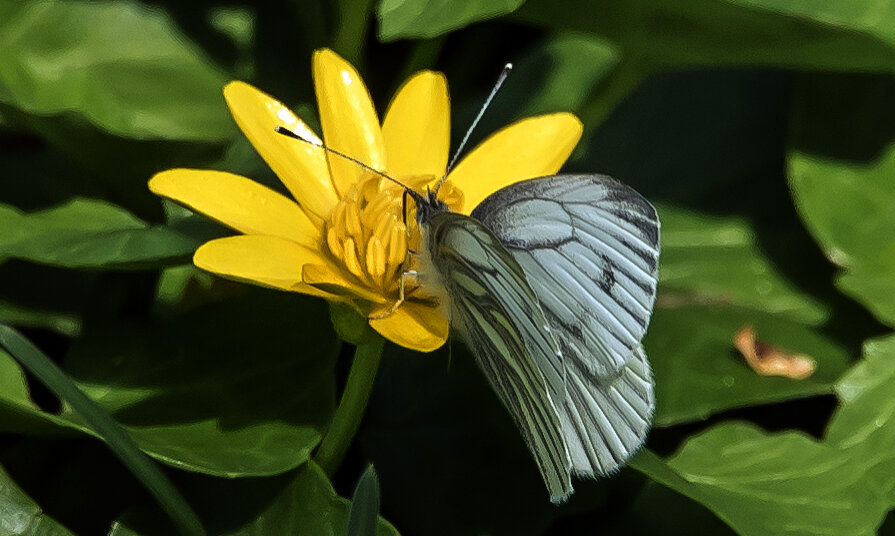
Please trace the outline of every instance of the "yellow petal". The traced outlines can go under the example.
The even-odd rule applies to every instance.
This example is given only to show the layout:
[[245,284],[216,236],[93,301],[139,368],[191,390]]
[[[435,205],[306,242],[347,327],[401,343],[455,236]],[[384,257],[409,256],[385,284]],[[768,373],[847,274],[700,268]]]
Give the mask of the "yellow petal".
[[392,176],[399,177],[407,175],[431,175],[441,179],[447,164],[450,139],[450,106],[446,79],[441,73],[423,71],[408,79],[393,98],[385,117],[382,129],[388,162],[388,171]]
[[[380,124],[367,89],[357,72],[349,63],[329,49],[316,50],[313,57],[313,75],[321,123],[326,144],[331,148],[352,157],[377,170],[385,170],[385,153]],[[327,154],[334,186],[341,197],[367,172],[357,164],[335,154]]]
[[375,303],[382,304],[386,302],[385,297],[370,291],[349,275],[328,263],[322,264],[308,264],[303,267],[302,274],[302,280],[307,284],[329,293]]
[[381,319],[370,319],[371,327],[388,339],[404,347],[423,352],[431,352],[441,347],[446,341],[449,331],[449,323],[436,309],[429,305],[415,302],[405,302],[391,315]]
[[301,278],[302,266],[308,263],[323,263],[328,262],[318,252],[312,249],[281,238],[270,236],[242,235],[213,240],[202,245],[194,254],[194,264],[198,267],[230,279],[278,289],[305,293],[330,299],[335,298],[332,294],[320,290],[303,283]]
[[316,134],[290,110],[271,97],[250,85],[236,80],[224,87],[224,96],[236,123],[255,148],[292,194],[302,207],[321,218],[326,218],[338,199],[329,175],[325,153],[321,148],[277,133],[274,129],[278,126],[284,127],[312,141],[321,142]]
[[568,113],[558,113],[523,119],[494,134],[477,147],[450,173],[449,180],[464,193],[463,207],[454,207],[458,212],[468,215],[478,204],[495,191],[521,180],[555,174],[568,158],[581,136],[583,127],[577,117]]
[[276,192],[247,178],[219,171],[190,169],[173,169],[156,174],[149,182],[149,188],[153,193],[171,199],[243,233],[251,235],[272,235],[314,248],[320,243],[322,236],[321,231],[317,226],[295,202]]

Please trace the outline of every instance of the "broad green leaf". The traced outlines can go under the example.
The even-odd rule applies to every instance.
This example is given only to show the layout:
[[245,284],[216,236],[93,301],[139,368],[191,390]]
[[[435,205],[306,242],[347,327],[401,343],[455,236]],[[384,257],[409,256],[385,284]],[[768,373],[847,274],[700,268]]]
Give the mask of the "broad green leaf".
[[754,227],[742,218],[713,216],[685,211],[679,208],[659,205],[662,249],[660,260],[660,304],[687,303],[723,304],[746,307],[792,319],[804,324],[818,325],[829,317],[828,309],[811,296],[802,291],[776,267],[763,251],[755,235]]
[[74,534],[45,514],[39,506],[19,488],[6,471],[0,466],[0,534],[7,536],[74,536]]
[[841,1],[729,0],[656,0],[645,3],[616,0],[571,0],[559,6],[550,0],[529,0],[514,16],[523,21],[552,28],[584,30],[604,36],[622,47],[625,53],[648,59],[658,64],[694,66],[713,65],[762,65],[830,70],[867,70],[890,71],[895,63],[895,7],[870,0]]
[[[17,327],[45,329],[71,338],[80,333],[84,315],[93,305],[92,301],[104,285],[103,278],[106,273],[95,271],[72,270],[11,259],[0,264],[0,321]],[[0,243],[4,239],[0,232]]]
[[182,34],[173,20],[161,10],[126,1],[99,2],[35,1],[3,0],[0,4],[0,90],[0,102],[26,116],[39,117],[55,116],[66,122],[71,114],[117,136],[145,139],[223,141],[235,132],[220,94],[227,77],[211,64],[201,51]]
[[76,424],[64,418],[45,412],[38,407],[31,398],[29,389],[24,372],[14,358],[0,349],[0,431],[33,435],[51,435],[62,436],[76,434],[80,432],[92,434],[86,426]]
[[895,116],[888,108],[895,94],[895,78],[888,76],[845,78],[807,77],[797,95],[792,146],[789,155],[789,181],[795,203],[805,224],[830,260],[842,268],[844,273],[835,281],[841,290],[857,300],[883,322],[895,327],[895,212],[891,209],[895,204]]
[[291,294],[246,288],[244,297],[202,307],[151,327],[122,322],[87,327],[66,358],[66,366],[81,388],[125,426],[143,450],[174,467],[220,476],[255,476],[281,473],[306,462],[328,421],[334,406],[333,360],[336,344],[322,301]]
[[0,175],[10,179],[0,182],[0,199],[4,203],[12,205],[27,211],[61,204],[75,197],[101,198],[109,195],[109,190],[102,187],[97,173],[90,171],[70,156],[61,153],[58,149],[47,144],[33,143],[25,133],[9,134],[9,142],[0,143]]
[[[281,473],[305,462],[320,438],[334,405],[334,386],[332,376],[334,339],[321,303],[298,296],[255,290],[251,296],[222,305],[207,306],[154,330],[123,323],[103,326],[99,331],[87,331],[74,347],[66,362],[82,389],[124,425],[141,449],[172,466],[220,476],[254,476]],[[0,396],[0,430],[29,434],[69,435],[80,432],[97,435],[69,408],[60,417],[40,410],[25,395],[28,391],[17,365],[0,360],[9,374]]]
[[895,398],[892,393],[895,382],[895,336],[890,336],[870,341],[864,347],[864,359],[845,375],[835,386],[841,405],[831,421],[825,437],[826,441],[840,448],[847,449],[855,465],[855,472],[863,475],[866,486],[886,498],[889,507],[895,507]]
[[[782,316],[748,308],[718,305],[706,306],[666,303],[660,290],[660,304],[654,312],[645,341],[656,384],[656,405],[655,424],[662,426],[705,419],[712,414],[734,408],[776,402],[832,392],[832,385],[847,368],[849,360],[848,352],[834,340],[802,324]],[[758,339],[783,349],[811,356],[818,366],[812,376],[802,380],[760,376],[750,368],[732,343],[735,333],[745,325],[754,325]]]
[[348,514],[347,529],[347,536],[374,536],[377,532],[377,520],[380,507],[379,485],[377,476],[373,466],[369,465],[360,478],[353,494]]
[[[700,70],[667,72],[647,77],[635,90],[624,94],[624,99],[580,147],[586,151],[580,159],[569,162],[565,169],[579,172],[608,174],[633,187],[652,202],[664,202],[667,210],[672,203],[714,221],[726,222],[724,215],[736,214],[750,224],[750,234],[755,234],[761,251],[773,256],[773,264],[803,275],[804,268],[823,261],[786,196],[785,175],[780,154],[788,121],[786,102],[791,92],[789,76],[782,72],[747,70]],[[619,69],[623,72],[628,61],[622,49]],[[613,71],[606,83],[617,76]]]
[[20,403],[25,406],[37,407],[31,400],[24,373],[14,359],[7,353],[0,349],[0,397],[7,401]]
[[[349,512],[353,507],[351,502],[337,495],[325,474],[316,463],[310,462],[295,470],[275,477],[238,479],[222,479],[185,475],[184,480],[197,509],[204,519],[211,534],[231,536],[265,536],[272,535],[347,536]],[[132,508],[116,521],[109,536],[150,536],[171,534],[172,530],[157,511],[144,508]],[[373,514],[373,533],[382,536],[397,536],[398,532],[389,522]]]
[[0,344],[56,396],[70,407],[97,435],[103,439],[115,455],[142,484],[184,535],[201,536],[206,533],[198,519],[177,489],[155,463],[140,450],[129,435],[102,409],[79,389],[68,375],[36,346],[14,330],[0,324]]
[[837,279],[837,285],[845,292],[861,302],[882,321],[895,326],[895,215],[891,209],[895,204],[895,149],[871,164],[841,161],[795,152],[790,155],[791,184],[796,201],[805,221],[830,259],[847,271]]
[[5,229],[0,239],[0,254],[39,263],[73,268],[109,268],[118,269],[185,260],[200,245],[198,241],[170,228],[149,225],[117,206],[98,200],[75,199],[59,207],[27,214],[9,206],[0,205],[0,228]]
[[473,23],[497,17],[512,12],[525,2],[525,0],[456,0],[449,2],[441,0],[381,0],[378,9],[379,27],[378,34],[381,41],[391,41],[404,38],[431,38],[463,27]]
[[0,300],[0,323],[19,326],[45,328],[66,336],[74,337],[80,332],[81,320],[77,315],[59,312],[44,311],[18,305],[4,300]]
[[706,506],[742,536],[765,536],[807,534],[852,535],[873,535],[889,508],[854,469],[851,458],[844,451],[819,442],[798,432],[768,434],[752,425],[741,423],[730,423],[717,426],[691,438],[675,456],[663,461],[648,451],[640,452],[631,465],[656,481]]
[[[564,111],[570,111],[580,115],[583,109],[594,110],[601,107],[607,114],[620,96],[609,90],[616,80],[615,70],[619,61],[619,51],[606,41],[595,36],[576,32],[560,32],[537,43],[524,52],[518,60],[513,62],[513,70],[501,88],[498,98],[493,100],[477,129],[482,134],[496,131],[511,122],[536,115]],[[460,109],[454,125],[469,125],[479,110],[482,104],[476,99]]]
[[621,519],[606,532],[607,536],[654,535],[670,536],[691,536],[695,534],[702,534],[716,536],[735,536],[736,532],[722,521],[710,510],[703,505],[654,481],[648,481],[639,491],[638,495],[631,502],[631,507],[621,512]]
[[[660,284],[656,307],[645,341],[650,357],[657,386],[656,425],[666,425],[703,419],[714,413],[743,406],[768,403],[831,392],[832,383],[846,370],[849,357],[847,351],[832,339],[816,332],[814,327],[830,316],[828,308],[793,284],[763,251],[752,225],[742,218],[722,218],[660,204],[662,251],[660,259]],[[734,334],[747,324],[755,326],[758,338],[781,348],[811,356],[818,364],[815,374],[804,380],[760,376],[750,369],[733,344]]]
[[[298,469],[292,482],[272,501],[267,509],[259,515],[255,521],[226,536],[242,536],[276,534],[299,534],[340,536],[347,534],[349,511],[351,502],[338,496],[322,470],[312,461]],[[382,536],[397,536],[398,532],[392,525],[380,517],[375,534]]]
[[[553,36],[514,63],[513,73],[497,104],[524,103],[515,119],[547,113],[578,110],[591,98],[594,88],[608,77],[619,61],[618,51],[609,43],[592,35],[570,32],[564,32]],[[496,106],[489,113],[506,118]]]

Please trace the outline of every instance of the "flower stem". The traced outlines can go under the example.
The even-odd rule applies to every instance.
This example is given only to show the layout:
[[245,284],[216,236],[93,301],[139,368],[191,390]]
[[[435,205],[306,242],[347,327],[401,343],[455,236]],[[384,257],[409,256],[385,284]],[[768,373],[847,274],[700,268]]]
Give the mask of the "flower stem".
[[337,470],[357,431],[365,410],[381,358],[385,340],[377,336],[373,341],[361,344],[356,347],[354,358],[342,396],[329,427],[322,440],[313,459],[330,477]]
[[372,6],[372,0],[339,0],[338,4],[339,22],[335,30],[335,36],[333,40],[333,48],[358,69],[362,61],[361,54],[369,27],[369,18]]

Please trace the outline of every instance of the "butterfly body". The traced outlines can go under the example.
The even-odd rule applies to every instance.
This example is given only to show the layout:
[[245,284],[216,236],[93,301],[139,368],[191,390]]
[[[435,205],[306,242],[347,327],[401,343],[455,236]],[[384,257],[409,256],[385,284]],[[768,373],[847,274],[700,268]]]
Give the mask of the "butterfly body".
[[536,461],[553,502],[563,502],[572,494],[571,473],[592,477],[615,472],[643,442],[651,420],[654,398],[650,369],[640,343],[645,332],[655,296],[658,258],[658,219],[652,206],[636,192],[611,178],[595,175],[558,175],[520,182],[499,190],[476,207],[471,217],[451,212],[433,196],[414,196],[422,239],[420,275],[423,288],[435,289],[455,329],[462,333],[488,381],[516,423]]

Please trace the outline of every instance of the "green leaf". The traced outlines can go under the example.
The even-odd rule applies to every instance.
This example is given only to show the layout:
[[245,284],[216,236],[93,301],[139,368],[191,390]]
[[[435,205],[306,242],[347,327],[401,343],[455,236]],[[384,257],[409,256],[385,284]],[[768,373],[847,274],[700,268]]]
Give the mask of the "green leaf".
[[0,349],[0,431],[24,434],[47,435],[71,435],[79,432],[92,433],[87,427],[73,423],[66,419],[43,411],[32,401],[24,372],[14,358]]
[[71,407],[110,448],[121,461],[144,486],[175,523],[184,535],[205,535],[203,527],[182,496],[157,465],[142,453],[129,435],[101,408],[86,396],[64,372],[35,346],[13,329],[0,324],[0,344],[57,396]]
[[3,0],[0,4],[0,47],[4,52],[0,58],[0,103],[31,117],[55,116],[65,120],[85,120],[99,128],[124,138],[221,141],[235,133],[220,92],[227,78],[178,29],[174,21],[163,11],[124,1],[98,3],[88,2]]
[[798,432],[768,434],[750,424],[730,423],[712,428],[690,439],[677,454],[664,462],[649,451],[642,451],[632,462],[632,466],[656,481],[706,506],[742,536],[762,536],[808,534],[872,535],[883,519],[888,507],[855,471],[850,457],[843,451],[816,441]]
[[45,514],[40,507],[17,486],[15,482],[4,469],[0,466],[0,531],[5,536],[75,536],[71,532]]
[[871,164],[841,161],[795,152],[790,155],[791,186],[802,216],[830,259],[847,271],[837,279],[837,284],[842,290],[862,303],[882,321],[895,327],[895,243],[890,238],[895,235],[895,213],[891,210],[895,203],[895,184],[891,179],[895,170],[895,149]]
[[378,515],[380,503],[378,478],[372,465],[369,465],[360,478],[353,494],[348,514],[347,531],[347,536],[374,536],[377,532]]
[[711,511],[701,504],[662,485],[653,481],[648,481],[632,501],[631,507],[621,512],[621,517],[615,525],[615,530],[608,530],[608,536],[649,535],[676,536],[691,536],[695,534],[703,534],[715,536],[735,536],[736,532],[722,521]]
[[835,283],[840,289],[863,304],[882,322],[895,327],[895,222],[895,180],[895,148],[891,143],[895,130],[895,114],[888,110],[895,93],[895,79],[890,76],[818,77],[806,78],[796,96],[792,147],[789,154],[789,181],[795,203],[803,220],[829,259],[844,270]]
[[244,297],[205,306],[153,326],[108,322],[87,328],[66,357],[66,367],[82,388],[126,427],[142,449],[168,464],[187,470],[228,477],[278,474],[305,463],[331,417],[334,405],[333,366],[337,344],[322,301],[294,294],[246,288]]
[[[660,204],[658,208],[662,225],[662,251],[660,259],[660,283],[656,307],[645,341],[657,384],[656,424],[662,426],[703,419],[714,413],[738,407],[775,402],[831,392],[832,384],[847,368],[849,355],[846,350],[832,339],[816,332],[814,327],[827,319],[829,311],[826,306],[794,285],[763,251],[752,225],[742,218],[712,216]],[[748,367],[743,357],[733,346],[734,334],[747,324],[755,326],[758,338],[781,348],[813,357],[818,365],[814,375],[804,380],[760,376]]]
[[[619,51],[609,43],[595,36],[576,32],[562,32],[551,36],[530,47],[513,65],[513,70],[500,90],[499,97],[493,100],[477,129],[481,133],[494,132],[511,122],[536,115],[566,111],[580,112],[587,104],[588,110],[602,105],[606,110],[618,103],[607,93],[606,84],[611,86],[615,79],[613,75],[619,60]],[[479,111],[481,103],[475,100],[462,109],[454,124],[469,125]]]
[[829,310],[816,299],[800,290],[791,280],[779,271],[763,251],[756,237],[754,229],[744,218],[710,216],[660,204],[658,209],[662,225],[661,234],[662,249],[660,260],[660,303],[684,303],[728,304],[780,315],[810,325],[819,325],[829,317]]
[[170,228],[149,225],[119,207],[97,200],[75,199],[59,207],[27,214],[9,206],[0,205],[0,227],[5,230],[0,239],[0,254],[39,263],[74,268],[133,268],[175,261],[180,262],[188,258],[200,243]]
[[404,38],[431,38],[466,26],[473,23],[497,17],[514,11],[526,1],[524,0],[456,0],[449,2],[438,0],[381,0],[377,13],[379,20],[379,39],[383,41],[392,41]]
[[[184,487],[207,523],[209,533],[230,536],[309,535],[345,536],[353,503],[337,495],[322,469],[312,461],[293,471],[274,477],[239,479],[223,479],[184,475]],[[171,533],[156,511],[140,507],[130,509],[116,521],[109,536],[166,535]],[[373,533],[382,536],[397,536],[398,532],[392,525],[373,512]]]
[[[337,496],[331,484],[322,470],[312,461],[297,470],[294,480],[275,498],[256,520],[237,531],[226,534],[230,536],[280,534],[345,535],[349,519],[350,501]],[[375,534],[382,536],[397,536],[398,532],[394,527],[382,518],[378,518]]]
[[65,336],[74,337],[81,331],[81,320],[77,315],[60,312],[45,311],[23,306],[4,300],[0,299],[0,323],[18,326],[40,328],[45,328]]
[[7,401],[21,404],[25,406],[36,408],[37,406],[31,400],[24,373],[12,356],[0,349],[0,397]]
[[[849,359],[848,352],[834,340],[790,319],[748,308],[717,306],[681,306],[656,308],[645,342],[656,383],[656,405],[655,424],[661,426],[701,420],[715,413],[734,408],[776,402],[832,392],[832,385],[848,367]],[[747,365],[744,358],[733,346],[733,339],[736,332],[746,324],[754,325],[758,339],[790,351],[808,355],[816,361],[817,369],[811,377],[802,380],[760,376]]]
[[895,335],[866,342],[864,350],[864,359],[845,375],[835,386],[841,404],[831,421],[825,437],[826,441],[840,448],[847,449],[855,464],[855,471],[864,477],[864,485],[886,498],[889,507],[895,506],[895,399],[892,395],[892,386],[895,381]]
[[630,54],[661,64],[693,66],[706,65],[768,65],[776,67],[795,67],[825,70],[841,69],[890,71],[895,62],[895,9],[866,0],[847,2],[835,0],[655,0],[647,3],[627,2],[616,0],[574,0],[563,2],[561,9],[551,0],[529,0],[514,16],[526,22],[558,29],[572,29],[588,31],[607,37]]

